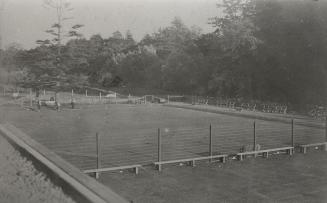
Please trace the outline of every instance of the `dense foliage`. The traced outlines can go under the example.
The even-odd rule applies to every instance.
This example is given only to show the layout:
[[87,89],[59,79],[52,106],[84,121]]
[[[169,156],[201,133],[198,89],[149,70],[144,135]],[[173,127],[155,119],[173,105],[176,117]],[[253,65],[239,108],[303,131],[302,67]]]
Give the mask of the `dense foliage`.
[[130,30],[124,35],[118,31],[108,38],[104,38],[99,35],[93,35],[89,40],[80,36],[70,40],[66,44],[61,46],[61,56],[58,62],[57,45],[44,44],[29,50],[8,49],[2,54],[9,59],[4,60],[4,67],[15,66],[20,72],[20,81],[22,76],[28,81],[56,78],[76,86],[87,85],[108,88],[120,86],[131,86],[149,89],[159,89],[182,94],[208,95],[221,97],[278,102],[302,106],[306,104],[327,104],[327,98],[327,31],[327,2],[301,0],[297,1],[259,0],[223,0],[221,4],[217,5],[224,15],[220,17],[214,17],[208,21],[216,30],[212,33],[202,34],[199,28],[185,26],[180,18],[175,18],[169,26],[147,35],[139,42],[135,41]]

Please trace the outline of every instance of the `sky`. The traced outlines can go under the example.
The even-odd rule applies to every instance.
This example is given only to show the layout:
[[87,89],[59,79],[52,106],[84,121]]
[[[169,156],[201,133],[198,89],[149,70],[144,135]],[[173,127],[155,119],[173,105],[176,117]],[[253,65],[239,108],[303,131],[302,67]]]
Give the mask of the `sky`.
[[[131,31],[135,39],[138,41],[147,33],[151,34],[160,28],[168,26],[175,16],[180,17],[185,24],[189,27],[195,25],[201,28],[203,33],[211,32],[214,30],[212,26],[208,24],[208,19],[212,17],[220,15],[216,5],[219,0],[71,0],[69,1],[74,9],[69,15],[74,17],[69,24],[82,24],[85,26],[80,30],[86,39],[95,34],[99,34],[104,38],[108,38],[117,30],[125,34],[127,30]],[[3,48],[14,42],[19,44],[26,49],[32,48],[36,46],[35,41],[39,39],[44,39],[49,38],[45,32],[55,21],[56,14],[54,10],[44,8],[43,4],[43,0],[0,0],[0,7],[4,1],[4,6],[0,16],[0,32],[2,39],[1,44]]]

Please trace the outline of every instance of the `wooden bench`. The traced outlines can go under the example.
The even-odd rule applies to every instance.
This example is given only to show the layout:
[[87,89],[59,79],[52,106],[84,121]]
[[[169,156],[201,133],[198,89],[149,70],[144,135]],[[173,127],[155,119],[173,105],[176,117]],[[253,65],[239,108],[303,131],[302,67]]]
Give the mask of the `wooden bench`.
[[244,109],[242,107],[235,107],[235,110],[240,112]]
[[162,168],[161,165],[175,163],[189,162],[191,166],[195,167],[195,161],[204,160],[209,160],[211,161],[213,159],[221,159],[221,162],[225,163],[226,159],[226,157],[229,155],[224,154],[222,155],[217,155],[201,157],[191,158],[175,160],[163,161],[154,162],[154,165],[157,166],[158,166],[158,170],[161,171]]
[[117,170],[132,169],[134,169],[136,175],[137,174],[139,173],[139,168],[142,166],[138,164],[135,165],[131,165],[125,166],[113,167],[105,168],[93,169],[85,170],[82,172],[87,173],[95,173],[96,180],[97,178],[98,180],[100,173],[101,172],[113,171]]
[[313,147],[324,146],[325,151],[327,151],[327,142],[324,142],[320,143],[314,143],[310,144],[300,145],[300,151],[304,153],[305,154],[307,150],[308,147]]
[[262,153],[264,157],[268,158],[269,154],[269,152],[286,151],[291,155],[293,154],[294,148],[295,147],[283,147],[279,148],[269,149],[263,150],[253,151],[238,153],[237,155],[240,161],[244,160],[243,159],[243,156],[249,155],[253,155],[256,156],[258,154]]

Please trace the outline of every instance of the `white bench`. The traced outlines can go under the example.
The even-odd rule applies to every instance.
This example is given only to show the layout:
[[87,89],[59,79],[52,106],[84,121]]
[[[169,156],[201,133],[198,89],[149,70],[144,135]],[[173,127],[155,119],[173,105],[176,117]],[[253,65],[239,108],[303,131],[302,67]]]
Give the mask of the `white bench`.
[[305,154],[307,150],[308,147],[316,147],[323,146],[326,152],[327,150],[327,142],[323,142],[321,143],[316,143],[308,144],[300,145],[299,148],[300,146],[300,151],[304,153]]
[[269,152],[285,151],[291,155],[293,154],[294,148],[295,147],[282,147],[280,148],[276,148],[263,150],[253,151],[238,153],[237,155],[240,161],[244,160],[243,159],[243,156],[249,155],[253,155],[255,156],[261,153],[264,157],[268,158],[269,154]]
[[221,162],[225,163],[226,159],[226,157],[229,155],[224,154],[222,155],[217,155],[201,157],[189,158],[176,160],[162,161],[154,162],[154,165],[157,166],[158,166],[158,170],[161,171],[161,165],[175,163],[189,162],[191,166],[195,166],[195,161],[204,160],[221,159]]
[[97,180],[99,177],[100,172],[114,171],[116,170],[133,169],[134,169],[136,175],[137,174],[139,173],[139,168],[142,166],[138,164],[135,165],[131,165],[125,166],[113,167],[105,168],[93,169],[85,170],[82,172],[87,173],[95,173]]

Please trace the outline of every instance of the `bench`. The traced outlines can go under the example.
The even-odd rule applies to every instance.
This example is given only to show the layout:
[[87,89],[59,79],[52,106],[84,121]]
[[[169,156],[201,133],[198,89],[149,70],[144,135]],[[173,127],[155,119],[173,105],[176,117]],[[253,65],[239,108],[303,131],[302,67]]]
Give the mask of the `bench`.
[[269,154],[269,152],[286,151],[291,155],[293,154],[294,148],[295,147],[283,147],[279,148],[269,149],[263,150],[253,151],[238,153],[237,155],[240,161],[244,160],[243,159],[243,156],[249,155],[253,155],[256,156],[258,154],[262,153],[264,157],[268,158]]
[[125,166],[113,167],[105,168],[93,169],[85,170],[82,172],[87,173],[95,173],[96,180],[97,178],[98,180],[100,173],[100,172],[104,172],[111,171],[127,169],[134,169],[136,175],[137,174],[139,173],[139,168],[142,166],[138,164],[135,165],[131,165]]
[[226,159],[226,157],[229,155],[224,154],[222,155],[215,155],[211,156],[199,157],[183,159],[176,160],[162,161],[154,162],[154,165],[157,166],[158,166],[158,170],[161,171],[161,165],[174,163],[189,162],[191,166],[195,167],[195,161],[204,160],[208,160],[212,161],[212,159],[221,159],[221,162],[225,163]]
[[298,146],[300,147],[300,151],[304,153],[305,154],[307,150],[308,147],[313,147],[324,146],[325,151],[327,151],[327,142],[323,142],[321,143],[315,143],[302,145]]
[[241,111],[240,112],[244,109],[241,107],[235,107],[236,112],[237,111]]

